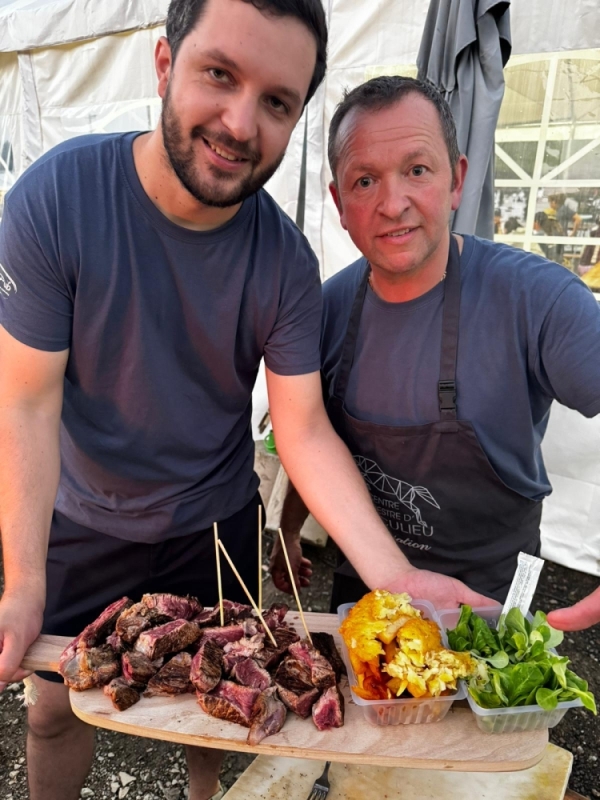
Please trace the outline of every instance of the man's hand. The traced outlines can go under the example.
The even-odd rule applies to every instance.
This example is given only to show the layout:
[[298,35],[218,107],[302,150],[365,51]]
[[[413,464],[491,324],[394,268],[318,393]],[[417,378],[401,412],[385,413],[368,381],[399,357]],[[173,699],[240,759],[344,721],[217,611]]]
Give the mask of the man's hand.
[[474,608],[498,605],[497,601],[473,591],[459,580],[431,571],[412,568],[383,587],[393,593],[407,592],[414,599],[422,599],[430,601],[436,608],[441,609],[455,608],[462,604],[467,604]]
[[30,673],[20,668],[24,656],[29,647],[38,636],[42,628],[43,612],[43,604],[25,595],[9,595],[5,593],[0,601],[0,692],[4,690],[7,684],[20,681]]
[[[285,543],[296,585],[300,588],[309,586],[312,573],[312,562],[303,556],[300,538],[296,535],[289,537],[284,534]],[[293,595],[293,589],[279,537],[276,537],[271,552],[269,570],[274,584],[279,590]]]
[[582,630],[600,622],[600,586],[592,593],[571,607],[554,610],[547,615],[547,621],[554,628],[565,631],[573,631]]

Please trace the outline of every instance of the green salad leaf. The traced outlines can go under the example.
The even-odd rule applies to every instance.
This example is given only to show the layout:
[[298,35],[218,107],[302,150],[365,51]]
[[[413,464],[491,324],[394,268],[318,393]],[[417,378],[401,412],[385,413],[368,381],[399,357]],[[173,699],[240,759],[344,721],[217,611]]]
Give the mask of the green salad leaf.
[[477,671],[469,680],[469,692],[478,705],[487,709],[532,705],[536,704],[545,710],[554,710],[559,702],[571,701],[580,698],[585,708],[597,714],[594,696],[588,689],[587,682],[568,669],[569,659],[551,652],[563,641],[564,634],[548,625],[544,612],[537,611],[531,622],[515,607],[499,619],[498,630],[493,630],[484,619],[473,612],[471,606],[463,605],[456,628],[447,631],[450,648],[459,652],[470,652],[477,662]]

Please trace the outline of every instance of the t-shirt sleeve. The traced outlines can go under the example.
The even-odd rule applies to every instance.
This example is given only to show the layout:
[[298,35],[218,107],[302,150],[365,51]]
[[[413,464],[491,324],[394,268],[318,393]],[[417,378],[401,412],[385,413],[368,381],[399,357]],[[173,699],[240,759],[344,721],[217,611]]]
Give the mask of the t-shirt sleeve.
[[540,333],[537,377],[546,392],[564,405],[577,411],[590,418],[600,413],[600,305],[586,286],[580,280],[572,280],[565,287],[551,306],[544,320]]
[[57,255],[56,236],[52,234],[52,211],[46,203],[46,198],[35,180],[31,178],[22,185],[20,181],[7,196],[0,226],[0,323],[14,338],[36,349],[58,352],[69,348],[73,313],[72,298]]
[[285,376],[300,375],[320,371],[320,336],[322,305],[321,281],[316,257],[303,238],[298,243],[289,261],[285,266],[285,277],[282,281],[279,308],[275,324],[266,343],[264,351],[265,364],[268,369],[277,374]]

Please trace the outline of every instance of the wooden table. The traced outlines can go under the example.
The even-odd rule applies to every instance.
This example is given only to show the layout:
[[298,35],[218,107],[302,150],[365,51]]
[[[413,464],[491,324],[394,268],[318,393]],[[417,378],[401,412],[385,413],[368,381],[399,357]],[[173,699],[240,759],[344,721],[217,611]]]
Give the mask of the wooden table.
[[[522,770],[530,768],[542,759],[548,740],[547,730],[496,735],[483,733],[478,729],[469,708],[453,708],[442,722],[385,727],[373,726],[364,720],[362,709],[352,702],[348,685],[344,683],[343,690],[346,702],[345,727],[327,732],[319,732],[310,720],[303,720],[290,713],[281,732],[254,746],[246,744],[247,730],[240,726],[213,718],[201,711],[193,695],[145,698],[125,712],[116,711],[107,697],[99,690],[70,693],[72,707],[77,717],[94,726],[136,735],[182,743],[265,755],[388,767],[401,767],[433,770],[487,772]],[[69,641],[64,637],[42,637],[30,649],[23,664],[26,669],[56,670],[60,653]],[[339,642],[337,616],[309,613],[305,617],[310,630],[331,632]],[[289,612],[288,619],[300,632],[301,624],[296,612]]]
[[[327,800],[402,800],[466,800],[563,800],[573,760],[572,753],[550,744],[545,748],[543,759],[535,766],[523,771],[501,774],[444,772],[403,768],[385,768],[336,763],[332,764],[329,775],[331,787]],[[224,800],[306,800],[314,781],[322,772],[324,763],[301,759],[290,759],[259,756],[248,768],[226,794]]]

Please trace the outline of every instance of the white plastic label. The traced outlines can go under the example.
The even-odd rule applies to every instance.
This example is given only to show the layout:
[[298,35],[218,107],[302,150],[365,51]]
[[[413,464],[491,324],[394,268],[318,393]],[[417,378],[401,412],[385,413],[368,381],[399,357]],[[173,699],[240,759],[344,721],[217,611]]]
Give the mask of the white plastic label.
[[524,616],[528,613],[537,585],[544,562],[544,560],[537,557],[520,552],[518,556],[518,565],[509,590],[502,612],[503,615],[507,614],[512,608],[519,608]]

